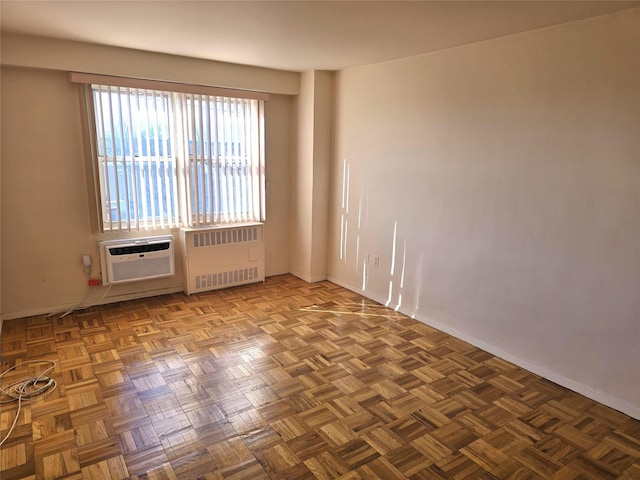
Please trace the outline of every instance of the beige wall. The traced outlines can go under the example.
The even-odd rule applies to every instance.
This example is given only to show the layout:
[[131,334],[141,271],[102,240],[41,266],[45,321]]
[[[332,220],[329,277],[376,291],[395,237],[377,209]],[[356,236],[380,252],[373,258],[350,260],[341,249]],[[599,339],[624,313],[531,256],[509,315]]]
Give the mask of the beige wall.
[[[2,313],[5,318],[67,308],[83,300],[96,300],[104,290],[88,290],[80,261],[82,253],[92,253],[96,275],[98,235],[91,234],[77,89],[66,82],[66,69],[156,78],[278,92],[267,105],[267,275],[291,271],[311,281],[323,267],[324,249],[328,248],[328,273],[332,280],[460,337],[593,398],[640,418],[640,321],[640,249],[636,248],[640,234],[640,127],[640,66],[640,9],[403,60],[342,71],[336,77],[323,71],[294,74],[118,49],[3,36],[1,180]],[[107,301],[180,289],[179,277],[112,289]],[[322,240],[329,205],[330,231],[327,245]],[[373,256],[380,256],[380,267],[373,266]],[[330,199],[322,190],[331,186]]]
[[310,268],[312,281],[318,281],[327,279],[328,246],[329,220],[330,166],[331,168],[333,113],[333,95],[334,73],[325,71],[315,71],[314,76],[314,94],[313,155],[312,231]]
[[291,245],[290,230],[291,208],[291,139],[294,123],[292,112],[295,97],[280,95],[271,95],[270,99],[266,104],[266,119],[265,123],[266,137],[265,141],[267,168],[266,201],[267,209],[267,220],[265,224],[266,266],[266,272],[267,276],[289,273],[290,269],[290,255]]
[[296,124],[294,139],[293,152],[291,194],[291,244],[290,267],[293,274],[307,281],[311,281],[311,271],[312,217],[310,213],[312,209],[313,177],[313,144],[314,84],[314,72],[305,72],[301,74],[299,95],[294,99],[294,112]]
[[294,143],[291,192],[292,204],[291,231],[291,273],[309,282],[327,280],[327,238],[328,234],[330,165],[332,138],[332,114],[334,73],[324,71],[308,71],[301,74],[300,91],[294,103],[296,123],[296,132]]
[[[615,14],[398,61],[340,71],[337,77],[329,278],[502,356],[558,382],[640,418],[640,19],[640,8]],[[380,255],[380,267],[373,267],[374,255]]]
[[45,307],[56,307],[81,301],[87,289],[80,258],[83,253],[90,253],[97,260],[97,246],[90,232],[78,89],[67,82],[65,73],[3,68],[1,89],[2,119],[2,243],[3,315]]
[[[66,71],[56,70],[47,65],[47,69],[12,67],[3,64],[1,81],[2,125],[1,227],[2,231],[2,316],[6,319],[67,309],[82,302],[89,304],[101,299],[107,287],[88,288],[80,257],[87,252],[93,257],[92,277],[99,276],[98,240],[115,236],[92,234],[89,213],[89,196],[86,178],[79,87],[68,82]],[[289,272],[289,182],[291,107],[291,96],[272,94],[266,106],[267,216],[265,229],[266,247],[266,275]],[[106,302],[181,290],[180,261],[177,255],[177,276],[170,278],[113,287],[104,298]],[[137,61],[144,61],[144,56],[136,56]],[[8,47],[3,43],[3,56]],[[164,68],[171,70],[170,61]]]
[[2,51],[1,60],[3,65],[67,71],[73,71],[177,82],[199,85],[208,85],[289,95],[298,94],[298,73],[249,66],[239,65],[193,58],[114,47],[89,44],[64,40],[35,37],[3,33],[1,47]]

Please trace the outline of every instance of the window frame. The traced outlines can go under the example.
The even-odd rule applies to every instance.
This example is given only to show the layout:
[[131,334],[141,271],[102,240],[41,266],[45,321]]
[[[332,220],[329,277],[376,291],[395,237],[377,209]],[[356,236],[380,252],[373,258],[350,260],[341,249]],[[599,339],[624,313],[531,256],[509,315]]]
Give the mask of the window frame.
[[[266,219],[266,201],[264,107],[264,100],[268,100],[268,94],[260,92],[252,92],[211,87],[162,82],[87,74],[70,73],[70,81],[83,84],[84,92],[83,98],[87,136],[86,141],[90,166],[87,173],[92,207],[92,223],[100,233],[121,231],[162,230],[169,228],[177,228],[220,225],[231,223],[237,224],[261,222]],[[99,150],[93,85],[98,82],[109,87],[123,87],[127,88],[162,91],[171,97],[181,94],[195,103],[197,94],[218,97],[232,95],[231,99],[236,101],[251,100],[258,100],[259,112],[257,118],[257,145],[249,145],[256,157],[258,173],[240,183],[249,190],[253,189],[258,195],[257,211],[252,218],[232,218],[221,216],[204,216],[192,207],[194,186],[189,176],[189,171],[198,161],[194,151],[182,152],[182,158],[178,158],[180,146],[176,142],[185,140],[172,139],[170,148],[172,155],[149,161],[147,157],[131,155],[131,161],[125,160],[121,163],[114,159],[114,167],[117,172],[121,165],[144,168],[145,163],[149,168],[155,163],[165,161],[174,162],[171,182],[177,184],[175,203],[178,209],[178,220],[176,225],[165,223],[159,218],[155,218],[156,224],[152,221],[145,223],[142,219],[131,225],[131,220],[123,221],[123,213],[130,217],[131,208],[127,205],[116,220],[111,217],[111,210],[104,202],[117,201],[110,195],[102,196],[106,184],[105,173],[108,169],[108,163],[112,157],[98,155]],[[208,162],[218,163],[225,162],[223,168],[227,169],[231,167],[222,154],[214,158],[208,158]],[[214,188],[210,183],[211,179],[204,183],[206,175],[200,175],[200,186],[210,190]],[[129,189],[128,194],[130,200],[135,192]],[[237,187],[238,177],[233,177]],[[244,164],[241,168],[246,169],[246,158]],[[219,171],[219,167],[208,171]]]

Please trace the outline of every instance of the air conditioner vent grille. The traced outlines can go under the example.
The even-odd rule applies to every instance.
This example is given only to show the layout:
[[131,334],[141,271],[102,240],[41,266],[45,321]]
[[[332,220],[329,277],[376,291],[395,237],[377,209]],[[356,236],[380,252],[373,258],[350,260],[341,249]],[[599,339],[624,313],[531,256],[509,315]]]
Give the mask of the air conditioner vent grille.
[[145,244],[114,247],[108,247],[109,252],[112,256],[127,255],[129,254],[144,253],[167,250],[169,249],[171,245],[169,241],[163,243]]

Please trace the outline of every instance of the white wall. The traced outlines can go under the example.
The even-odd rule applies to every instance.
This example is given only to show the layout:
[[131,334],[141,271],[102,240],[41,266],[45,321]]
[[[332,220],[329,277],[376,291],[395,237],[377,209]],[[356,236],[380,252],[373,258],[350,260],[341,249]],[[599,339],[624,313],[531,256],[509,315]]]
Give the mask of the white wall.
[[[2,107],[1,245],[2,317],[6,319],[64,310],[83,302],[88,305],[100,300],[106,287],[88,288],[80,257],[87,252],[93,256],[92,277],[99,277],[98,239],[112,238],[115,234],[93,234],[90,217],[79,87],[68,82],[66,70],[47,63],[44,69],[19,66],[6,66],[6,56],[15,64],[41,61],[35,51],[25,50],[23,45],[5,44],[3,36],[3,62],[0,94]],[[265,260],[267,275],[286,273],[289,268],[289,215],[291,119],[291,96],[272,94],[266,106],[267,210]],[[179,255],[175,277],[115,286],[106,294],[105,302],[182,290]],[[284,91],[297,91],[297,82],[291,82],[292,73],[256,69],[252,77],[250,67],[225,66],[222,76],[232,83],[235,76],[250,77],[248,82],[277,90],[278,81]],[[133,67],[143,69],[146,61],[152,73],[158,60],[156,55],[99,47],[95,55],[108,57],[110,66],[119,73],[129,72]],[[164,55],[164,69],[168,72],[179,70],[179,66],[191,65],[194,72],[201,72],[203,62]],[[71,53],[91,51],[91,47],[72,43]],[[86,60],[80,56],[71,60],[82,66]],[[221,65],[214,62],[209,66],[214,70]],[[34,46],[47,45],[38,39]],[[172,233],[168,231],[154,231],[153,234]],[[25,54],[16,56],[14,48]]]
[[[588,20],[397,61],[340,71],[336,81],[336,112],[329,273],[331,279],[458,336],[558,382],[640,418],[640,8]],[[380,267],[373,267],[373,255],[381,255]],[[364,266],[367,253],[372,261]]]

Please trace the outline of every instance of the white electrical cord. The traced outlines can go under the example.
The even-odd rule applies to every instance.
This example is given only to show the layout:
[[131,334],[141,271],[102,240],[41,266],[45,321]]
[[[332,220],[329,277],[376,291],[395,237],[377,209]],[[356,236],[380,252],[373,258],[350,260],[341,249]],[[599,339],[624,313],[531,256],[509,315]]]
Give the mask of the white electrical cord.
[[45,376],[50,372],[56,368],[56,362],[47,360],[29,360],[23,362],[8,369],[0,374],[0,380],[6,374],[14,370],[27,364],[42,363],[50,364],[40,375],[23,379],[13,383],[6,387],[0,386],[0,395],[10,398],[7,400],[0,400],[0,404],[9,403],[16,401],[18,402],[18,408],[13,422],[7,434],[0,442],[1,447],[12,433],[17,423],[21,409],[23,400],[28,400],[33,397],[53,391],[57,386],[57,382],[52,378]]
[[[79,310],[93,306],[99,305],[104,299],[111,288],[112,284],[109,284],[100,299],[91,303],[87,305],[83,305],[89,296],[90,290],[88,291],[83,300],[62,314],[59,318],[62,318],[68,315],[74,311]],[[62,312],[53,312],[47,315],[47,318],[54,316]]]

